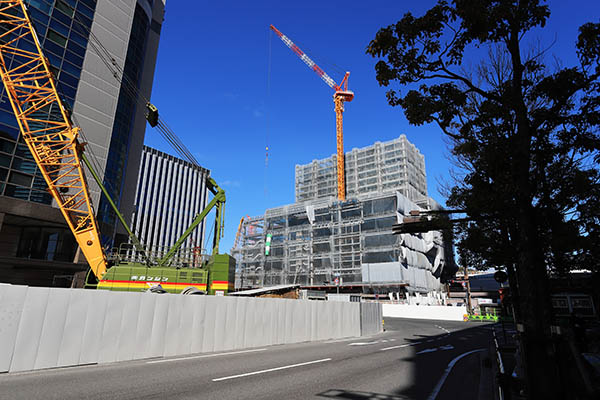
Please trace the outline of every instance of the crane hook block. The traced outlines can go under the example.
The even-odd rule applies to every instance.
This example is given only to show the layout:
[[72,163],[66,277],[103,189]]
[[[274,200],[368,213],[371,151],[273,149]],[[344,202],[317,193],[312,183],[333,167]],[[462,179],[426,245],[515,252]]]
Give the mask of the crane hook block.
[[158,123],[158,109],[152,104],[148,102],[146,106],[148,112],[146,117],[151,127],[155,127]]

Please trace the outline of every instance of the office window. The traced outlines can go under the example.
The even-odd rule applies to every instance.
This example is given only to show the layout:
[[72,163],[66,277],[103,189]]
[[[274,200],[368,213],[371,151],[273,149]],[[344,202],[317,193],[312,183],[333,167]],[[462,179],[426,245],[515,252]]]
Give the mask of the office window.
[[28,188],[31,184],[32,178],[32,176],[24,174],[14,171],[12,171],[9,177],[9,182],[12,183],[22,186],[27,186]]
[[65,46],[67,41],[66,37],[65,37],[51,29],[49,29],[47,34],[47,38],[52,41],[64,47]]
[[56,9],[61,11],[69,17],[72,17],[74,14],[74,9],[69,5],[65,2],[61,0],[57,0],[55,4],[55,9]]

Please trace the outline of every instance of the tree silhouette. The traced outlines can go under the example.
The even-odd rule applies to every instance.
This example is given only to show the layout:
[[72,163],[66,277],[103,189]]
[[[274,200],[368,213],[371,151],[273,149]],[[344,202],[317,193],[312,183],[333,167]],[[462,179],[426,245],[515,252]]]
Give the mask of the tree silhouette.
[[598,269],[600,176],[598,166],[600,159],[600,23],[587,23],[580,28],[576,45],[580,64],[573,67],[551,67],[546,60],[547,50],[529,39],[533,28],[543,28],[551,11],[538,0],[456,0],[452,2],[440,1],[420,18],[407,13],[396,24],[380,29],[367,48],[367,53],[377,58],[376,77],[381,86],[391,87],[386,96],[390,105],[401,106],[410,124],[436,123],[449,139],[459,176],[450,192],[448,206],[465,210],[470,221],[459,225],[457,245],[461,261],[471,266],[505,268],[509,274],[512,289],[517,295],[517,317],[525,330],[520,334],[529,393],[532,398],[564,398],[565,393],[557,374],[550,336],[552,313],[547,276],[552,273],[563,274],[574,268]]

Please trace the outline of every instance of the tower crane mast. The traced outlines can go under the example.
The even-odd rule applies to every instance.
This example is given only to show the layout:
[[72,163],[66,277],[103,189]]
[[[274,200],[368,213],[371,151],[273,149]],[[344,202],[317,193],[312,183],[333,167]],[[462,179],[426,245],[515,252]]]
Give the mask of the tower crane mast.
[[291,40],[271,24],[270,29],[274,31],[287,47],[288,47],[312,70],[329,86],[336,91],[333,96],[336,118],[336,133],[337,155],[337,185],[338,199],[344,201],[346,196],[345,183],[344,148],[343,141],[343,121],[344,103],[348,101],[352,101],[354,97],[354,93],[348,89],[348,80],[350,72],[346,72],[344,77],[339,85],[321,68],[312,60],[296,45]]

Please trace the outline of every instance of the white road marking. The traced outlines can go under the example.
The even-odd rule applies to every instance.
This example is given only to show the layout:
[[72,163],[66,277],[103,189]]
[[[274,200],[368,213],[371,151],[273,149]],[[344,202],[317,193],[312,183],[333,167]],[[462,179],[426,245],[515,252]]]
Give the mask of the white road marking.
[[456,363],[462,358],[473,353],[483,351],[486,349],[477,349],[462,354],[456,357],[450,362],[445,370],[443,375],[440,380],[427,399],[428,400],[435,400],[439,392],[451,370]]
[[249,376],[266,373],[275,371],[288,369],[302,366],[325,362],[329,361],[332,359],[330,358],[323,359],[285,366],[273,368],[257,371],[236,375],[219,378],[212,379],[213,382],[215,382],[232,379]]
[[447,329],[438,325],[436,325],[436,327],[445,331],[446,333],[450,334],[451,332]]
[[350,338],[340,339],[335,340],[331,340],[323,342],[324,343],[328,344],[332,343],[336,343],[349,341],[358,339],[358,337],[354,337]]
[[368,342],[356,342],[348,344],[350,346],[362,346],[375,344],[382,343],[392,342],[396,340],[396,339],[391,338],[393,339],[384,339],[376,340]]
[[413,343],[410,343],[399,345],[383,348],[378,351],[385,351],[390,350],[407,347],[417,345],[421,343],[422,342],[417,342]]
[[168,362],[186,360],[202,358],[206,358],[231,355],[247,353],[264,351],[268,349],[262,348],[260,349],[254,349],[241,351],[222,353],[202,355],[186,357],[167,359],[162,360],[148,361],[147,364],[161,363]]
[[349,346],[359,346],[370,345],[379,343],[379,341],[374,341],[370,342],[360,342],[350,343]]
[[445,345],[443,346],[434,348],[426,349],[416,353],[414,354],[420,354],[438,351],[439,350],[451,350],[455,348],[451,345]]

